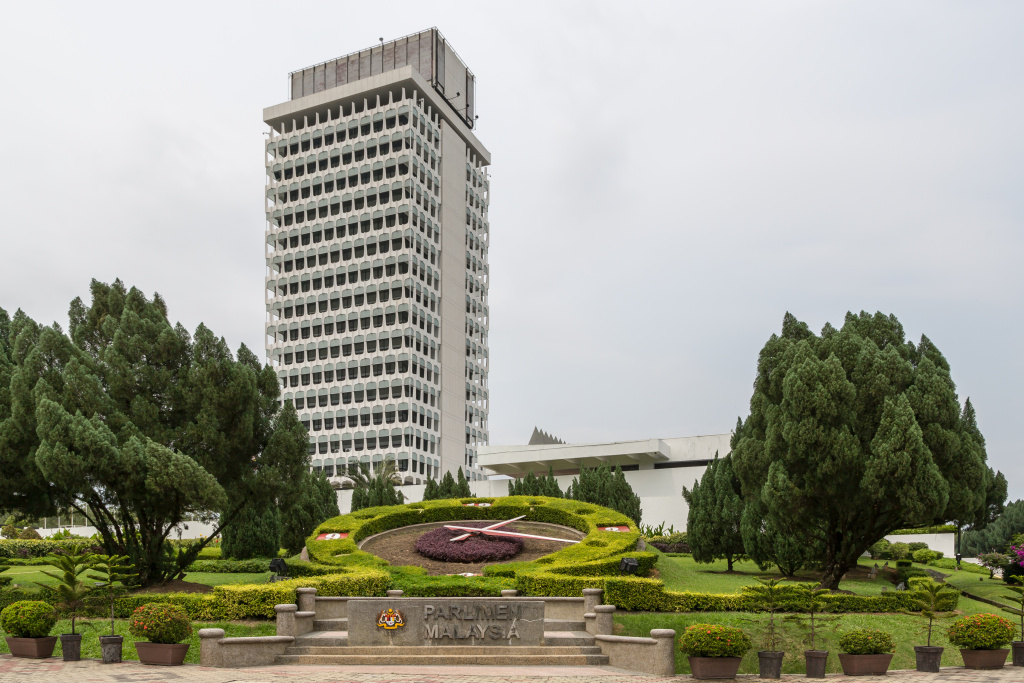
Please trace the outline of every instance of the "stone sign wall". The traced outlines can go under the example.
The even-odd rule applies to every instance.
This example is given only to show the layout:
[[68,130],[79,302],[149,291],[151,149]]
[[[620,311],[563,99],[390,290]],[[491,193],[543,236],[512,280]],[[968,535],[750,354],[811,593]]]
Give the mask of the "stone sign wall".
[[544,601],[495,598],[377,598],[349,600],[347,609],[349,645],[356,646],[441,646],[447,645],[540,646],[544,641]]

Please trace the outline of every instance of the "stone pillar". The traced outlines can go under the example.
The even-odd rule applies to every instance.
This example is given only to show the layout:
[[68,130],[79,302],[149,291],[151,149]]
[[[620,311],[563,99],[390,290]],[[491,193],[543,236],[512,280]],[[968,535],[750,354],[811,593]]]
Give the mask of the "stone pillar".
[[676,654],[675,641],[676,631],[671,629],[654,629],[650,631],[650,636],[657,641],[652,659],[653,667],[650,671],[656,675],[667,677],[675,677],[675,658]]
[[594,607],[602,603],[604,590],[597,588],[589,588],[583,589],[584,605],[583,614],[594,613]]
[[404,590],[388,590],[385,595],[389,598],[401,598],[404,594]]
[[198,635],[200,639],[200,665],[206,667],[217,667],[222,666],[219,649],[219,641],[225,637],[225,630],[217,628],[200,629]]
[[307,612],[316,612],[315,602],[316,594],[316,588],[303,587],[296,589],[297,599],[297,607],[298,611]]
[[502,590],[500,593],[501,597],[507,598],[516,597],[519,595],[519,591],[514,589],[509,590]]
[[596,634],[596,619],[597,615],[594,613],[584,613],[585,628],[586,632],[592,635]]
[[276,634],[279,636],[297,636],[295,615],[298,609],[297,605],[293,604],[279,604],[275,606],[276,618]]
[[614,626],[613,617],[616,607],[613,605],[598,605],[593,609],[596,615],[595,624],[595,635],[612,635]]

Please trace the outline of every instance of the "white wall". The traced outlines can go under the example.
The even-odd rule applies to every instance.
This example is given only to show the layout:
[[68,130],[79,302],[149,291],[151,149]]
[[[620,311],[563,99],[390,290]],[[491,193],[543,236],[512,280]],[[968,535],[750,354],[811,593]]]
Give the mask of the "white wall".
[[938,533],[936,534],[919,534],[893,535],[885,536],[885,539],[892,543],[899,542],[905,543],[922,542],[926,543],[929,549],[943,552],[945,558],[955,558],[955,533]]
[[[201,537],[207,537],[212,534],[215,528],[212,524],[208,524],[199,522],[187,522],[179,528],[172,530],[168,537],[170,539],[193,539]],[[67,529],[73,534],[86,537],[90,537],[98,532],[96,528],[91,526],[73,526],[59,528],[37,529],[38,533],[45,539],[60,531]]]

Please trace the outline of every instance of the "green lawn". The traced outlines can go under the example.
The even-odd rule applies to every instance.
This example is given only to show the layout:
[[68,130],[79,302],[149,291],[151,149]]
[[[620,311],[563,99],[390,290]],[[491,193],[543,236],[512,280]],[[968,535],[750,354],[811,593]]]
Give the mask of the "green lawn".
[[[699,623],[721,624],[741,628],[751,636],[755,646],[743,659],[740,673],[758,673],[757,651],[761,647],[759,634],[767,620],[767,615],[745,613],[715,612],[711,613],[616,613],[616,634],[631,636],[648,636],[651,629],[672,628],[679,634],[688,626]],[[816,643],[816,648],[829,650],[828,672],[840,672],[837,641],[840,633],[857,628],[872,628],[885,630],[893,634],[898,646],[890,669],[912,669],[916,666],[913,646],[925,644],[925,629],[927,622],[919,616],[903,614],[851,614],[840,615],[839,620],[824,629],[826,643],[824,647]],[[963,666],[958,649],[951,647],[945,637],[945,632],[954,617],[962,613],[997,612],[989,605],[961,597],[959,612],[936,621],[931,644],[945,647],[942,666]],[[787,652],[783,665],[783,673],[805,673],[802,651],[808,648],[801,640],[802,634],[791,622],[782,622],[784,635],[782,650]],[[690,669],[686,657],[679,652],[676,659],[677,674],[690,674]]]
[[[187,641],[191,646],[185,659],[186,663],[198,663],[200,651],[198,631],[203,628],[223,628],[228,637],[263,636],[276,635],[276,624],[269,622],[234,623],[230,622],[192,622],[193,632]],[[83,658],[100,659],[101,655],[98,636],[110,634],[110,620],[76,620],[76,632],[83,634],[81,654]],[[129,633],[127,620],[115,620],[115,633],[124,637],[122,658],[126,660],[139,660],[134,645],[136,638]],[[57,635],[70,632],[70,621],[63,620],[58,622],[51,634]],[[0,653],[10,653],[5,640],[0,639]],[[53,655],[62,656],[61,645],[59,639]],[[0,628],[0,635],[7,636],[4,631]],[[83,628],[83,623],[92,625]]]
[[[1011,591],[1007,590],[1006,585],[1001,579],[991,579],[984,575],[960,571],[962,572],[950,572],[950,576],[945,579],[946,583],[977,596],[1005,604],[1009,604],[1008,596],[1013,595]],[[989,606],[989,609],[994,610],[994,607]]]
[[[735,593],[740,591],[743,586],[757,584],[757,578],[782,577],[777,571],[761,572],[755,563],[748,561],[734,563],[734,573],[725,573],[728,565],[724,560],[708,564],[698,564],[689,556],[670,556],[662,554],[659,558],[655,567],[668,590],[713,593]],[[860,580],[848,579],[841,583],[840,588],[861,595],[880,595],[883,588],[892,589],[892,584],[880,576],[873,580],[864,579]],[[797,574],[797,581],[817,581],[819,576],[809,570]],[[871,567],[875,562],[866,559],[861,561],[863,567]]]

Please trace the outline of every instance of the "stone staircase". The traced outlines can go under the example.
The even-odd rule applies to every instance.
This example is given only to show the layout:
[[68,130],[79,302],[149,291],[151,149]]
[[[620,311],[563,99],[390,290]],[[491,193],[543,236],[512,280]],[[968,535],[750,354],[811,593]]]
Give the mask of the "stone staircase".
[[609,659],[596,644],[594,636],[587,632],[584,621],[561,619],[545,619],[544,646],[470,646],[457,645],[386,648],[348,645],[348,618],[313,619],[313,631],[296,637],[294,643],[275,659],[275,663],[293,665],[477,665],[506,666],[510,665],[563,666],[609,665]]

